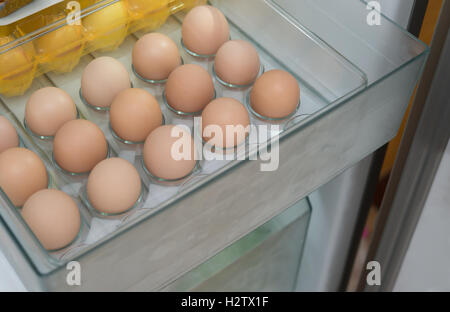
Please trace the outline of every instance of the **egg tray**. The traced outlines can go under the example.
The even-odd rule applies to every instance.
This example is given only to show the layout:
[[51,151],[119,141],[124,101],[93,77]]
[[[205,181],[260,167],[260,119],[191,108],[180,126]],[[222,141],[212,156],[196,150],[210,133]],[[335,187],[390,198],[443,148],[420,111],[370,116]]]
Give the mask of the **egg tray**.
[[[194,172],[179,185],[174,186],[162,185],[150,178],[143,168],[142,155],[142,145],[131,145],[122,143],[114,137],[109,124],[107,111],[97,111],[86,105],[80,96],[81,75],[86,65],[95,58],[102,56],[110,56],[120,61],[129,71],[133,87],[145,89],[154,95],[160,104],[166,124],[175,124],[187,126],[193,131],[194,125],[192,118],[178,116],[168,109],[164,102],[164,84],[151,84],[138,78],[132,70],[131,51],[136,41],[147,32],[139,31],[126,38],[121,46],[116,50],[108,52],[95,51],[81,58],[80,62],[71,73],[62,74],[48,73],[35,80],[29,90],[22,96],[10,98],[0,96],[1,101],[8,112],[16,121],[16,125],[32,145],[43,157],[49,172],[57,177],[55,186],[67,192],[78,202],[84,221],[84,229],[77,241],[63,250],[55,252],[40,251],[58,266],[86,252],[115,235],[125,228],[166,208],[174,201],[184,196],[210,178],[237,164],[240,160],[228,160],[226,156],[235,155],[237,159],[248,158],[258,154],[258,147],[246,142],[246,149],[235,151],[226,155],[224,160],[202,160]],[[117,156],[128,160],[135,165],[139,172],[145,188],[142,201],[137,206],[125,213],[117,216],[104,216],[90,208],[84,190],[87,176],[74,176],[61,172],[52,160],[52,140],[41,140],[25,130],[24,119],[25,105],[32,92],[47,86],[55,86],[67,91],[77,105],[80,117],[96,123],[104,132],[110,148],[110,156]],[[271,132],[273,123],[260,120],[249,111],[252,125],[268,125],[265,144],[269,144],[271,137],[283,137],[283,132],[325,108],[339,96],[321,93],[293,72],[298,81],[301,89],[301,104],[297,112],[288,119],[277,123],[278,129]],[[233,97],[247,106],[247,99],[251,88],[229,88],[218,81],[213,71],[213,59],[195,57],[184,50],[181,41],[181,24],[185,14],[181,12],[168,18],[166,23],[157,31],[168,35],[177,45],[185,64],[193,63],[201,65],[209,71],[213,78],[217,97]],[[289,71],[282,63],[230,21],[231,39],[240,39],[248,41],[257,48],[264,70],[281,69]],[[21,217],[16,215],[6,220],[15,224]],[[2,215],[8,210],[15,210],[15,207],[1,207]],[[23,243],[28,241],[24,236],[17,239]],[[359,85],[351,92],[355,92],[363,85]],[[29,231],[21,235],[34,235]]]
[[148,31],[156,29],[162,25],[170,15],[182,10],[188,9],[200,4],[204,4],[207,0],[79,0],[80,8],[78,21],[75,12],[66,8],[70,1],[66,0],[6,27],[8,29],[0,29],[0,94],[11,96],[23,94],[30,86],[34,78],[49,71],[62,72],[70,72],[78,63],[82,56],[97,50],[114,50],[121,44],[127,35],[141,29]]

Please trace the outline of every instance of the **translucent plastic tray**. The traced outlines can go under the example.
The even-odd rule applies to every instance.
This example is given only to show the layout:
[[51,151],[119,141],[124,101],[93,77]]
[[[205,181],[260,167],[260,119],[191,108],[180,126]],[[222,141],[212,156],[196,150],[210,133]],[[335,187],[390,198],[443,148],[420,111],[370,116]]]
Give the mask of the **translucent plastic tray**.
[[312,208],[309,198],[305,198],[255,230],[228,247],[207,261],[181,277],[163,289],[163,291],[191,292],[208,291],[217,292],[226,291],[237,292],[246,291],[259,292],[268,291],[272,292],[296,290],[299,266],[301,262],[304,245],[311,216]]
[[[160,289],[175,279],[272,218],[390,140],[396,133],[426,58],[428,50],[426,46],[383,16],[381,26],[373,27],[366,24],[367,9],[364,2],[355,0],[269,0],[211,0],[212,4],[221,9],[230,21],[232,39],[243,38],[255,45],[261,56],[265,69],[278,68],[288,70],[297,78],[302,90],[300,109],[295,117],[268,134],[280,137],[280,161],[278,170],[268,173],[260,173],[261,160],[251,161],[258,153],[257,146],[249,145],[244,155],[245,160],[204,161],[194,176],[179,187],[166,187],[148,181],[149,194],[142,205],[123,218],[107,219],[95,215],[80,201],[88,230],[87,235],[63,253],[49,253],[43,249],[11,206],[0,195],[1,217],[12,235],[0,240],[13,259],[20,259],[16,267],[32,289],[66,289],[64,263],[72,259],[79,261],[85,271],[82,290]],[[80,79],[83,69],[94,58],[107,54],[121,61],[129,71],[134,87],[146,88],[157,97],[168,123],[187,124],[193,126],[189,120],[172,117],[166,109],[161,96],[164,87],[147,85],[132,74],[130,56],[133,45],[144,32],[134,32],[113,52],[93,52],[83,57],[71,73],[59,74],[52,72],[35,79],[30,89],[22,96],[0,98],[9,115],[17,118],[17,127],[22,128],[24,106],[32,91],[44,86],[54,85],[67,91],[75,100],[81,115],[97,123],[105,132],[114,153],[135,163],[139,170],[140,147],[130,150],[117,144],[108,132],[107,118],[88,109],[79,98]],[[160,31],[172,37],[180,45],[180,23],[184,16],[181,12],[168,19]],[[29,137],[28,141],[48,159],[48,171],[56,171],[50,157],[51,145]],[[231,96],[245,102],[248,90],[229,90],[215,82],[217,96]],[[56,173],[63,183],[58,186],[75,189],[74,198],[82,198],[82,187],[72,187],[84,181],[73,181]],[[199,62],[182,52],[186,63]],[[201,61],[202,66],[211,70],[211,63]],[[259,122],[252,117],[252,124]]]
[[[52,160],[52,140],[41,140],[25,130],[23,135],[28,135],[38,150],[45,155],[48,170],[59,178],[60,183],[54,186],[67,192],[80,201],[80,209],[85,217],[85,228],[76,242],[62,251],[48,253],[42,249],[40,253],[43,258],[35,259],[37,254],[30,254],[31,258],[44,264],[41,270],[46,271],[50,269],[45,263],[49,260],[58,266],[86,252],[98,243],[114,235],[121,228],[135,221],[148,217],[166,207],[171,200],[185,193],[186,187],[198,185],[207,177],[216,175],[218,171],[230,164],[231,160],[203,160],[194,175],[180,186],[162,186],[155,183],[146,175],[142,167],[142,145],[131,146],[124,144],[115,139],[111,132],[108,121],[108,113],[96,111],[85,105],[79,95],[82,71],[93,58],[105,55],[111,56],[123,63],[128,70],[134,87],[148,90],[157,98],[161,106],[167,124],[180,124],[188,126],[193,130],[194,125],[192,119],[180,118],[167,109],[162,96],[164,85],[153,85],[141,80],[133,73],[131,65],[131,52],[134,42],[146,32],[136,32],[134,35],[127,37],[117,50],[110,52],[94,52],[81,58],[79,65],[74,68],[72,72],[64,74],[49,73],[36,79],[24,95],[15,97],[1,97],[5,109],[18,120],[17,128],[26,128],[23,123],[26,101],[33,92],[42,87],[55,86],[63,89],[69,93],[76,103],[81,117],[93,121],[105,132],[110,148],[110,156],[118,156],[133,162],[140,173],[145,186],[142,203],[123,215],[113,217],[103,217],[88,207],[84,189],[87,176],[75,177],[61,172]],[[267,139],[281,135],[284,131],[336,101],[350,96],[366,86],[366,76],[341,56],[321,42],[312,40],[307,30],[296,30],[305,47],[316,50],[316,54],[338,75],[339,81],[330,75],[326,76],[327,83],[318,70],[315,74],[306,58],[303,63],[304,76],[285,66],[284,61],[271,54],[240,29],[237,25],[231,23],[231,39],[243,39],[253,43],[258,50],[265,70],[276,69],[288,70],[297,78],[301,88],[301,105],[295,116],[274,128],[268,123]],[[177,43],[185,63],[196,63],[207,68],[213,77],[212,68],[213,60],[198,59],[185,52],[181,45],[181,24],[184,14],[180,13],[167,21],[158,31],[168,35]],[[233,97],[245,104],[250,89],[232,89],[224,86],[215,79],[216,97]],[[39,245],[35,239],[29,240],[33,235],[25,230],[18,237],[19,241],[34,245]],[[20,218],[16,213],[6,218],[8,223],[18,223]],[[250,114],[252,124],[259,124],[263,123]],[[248,146],[248,153],[255,152],[256,147]],[[15,207],[2,207],[13,211]],[[249,155],[243,154],[242,159]],[[28,245],[24,250],[29,250]],[[286,27],[290,26],[287,22]]]

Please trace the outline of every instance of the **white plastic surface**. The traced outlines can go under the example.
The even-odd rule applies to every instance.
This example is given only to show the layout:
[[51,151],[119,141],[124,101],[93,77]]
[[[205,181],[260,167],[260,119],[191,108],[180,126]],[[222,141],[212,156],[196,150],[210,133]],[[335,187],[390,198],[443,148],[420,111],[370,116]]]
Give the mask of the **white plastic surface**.
[[5,257],[2,251],[0,249],[0,292],[21,291],[26,291],[25,287],[17,275],[15,271],[11,265]]
[[403,292],[406,291],[432,291],[445,292],[450,291],[450,219],[450,142],[449,142],[431,189],[423,211],[402,266],[394,290]]

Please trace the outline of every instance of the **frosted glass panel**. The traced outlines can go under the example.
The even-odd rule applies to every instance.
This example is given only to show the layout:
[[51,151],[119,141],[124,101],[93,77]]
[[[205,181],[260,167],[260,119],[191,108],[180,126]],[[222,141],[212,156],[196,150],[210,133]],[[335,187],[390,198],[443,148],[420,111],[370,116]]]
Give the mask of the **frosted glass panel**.
[[308,199],[304,199],[288,209],[281,214],[244,237],[173,283],[164,290],[168,291],[294,291],[303,247],[311,212],[311,208]]

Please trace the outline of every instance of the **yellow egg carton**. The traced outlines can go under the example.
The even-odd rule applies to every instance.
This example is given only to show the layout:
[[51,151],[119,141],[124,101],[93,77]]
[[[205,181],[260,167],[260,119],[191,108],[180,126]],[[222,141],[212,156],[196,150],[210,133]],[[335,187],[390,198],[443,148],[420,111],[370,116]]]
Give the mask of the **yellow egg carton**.
[[170,15],[182,10],[189,9],[197,5],[204,4],[207,0],[80,0],[76,1],[65,0],[5,27],[0,27],[0,94],[7,96],[21,95],[28,89],[34,78],[49,71],[60,72],[70,72],[78,63],[82,56],[97,50],[107,51],[116,49],[124,40],[127,35],[139,30],[151,31],[160,27]]

